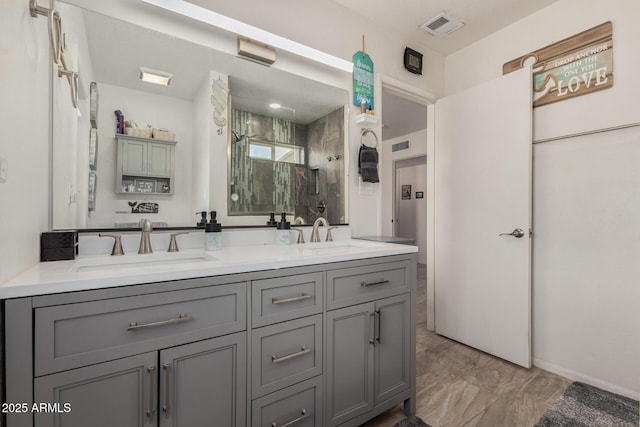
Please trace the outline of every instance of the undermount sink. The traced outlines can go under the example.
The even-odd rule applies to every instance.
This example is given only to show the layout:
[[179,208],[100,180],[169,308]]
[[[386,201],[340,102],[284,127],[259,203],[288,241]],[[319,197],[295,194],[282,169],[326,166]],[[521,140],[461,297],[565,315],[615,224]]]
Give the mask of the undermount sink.
[[349,240],[345,241],[326,242],[312,243],[308,243],[296,245],[302,252],[302,255],[312,256],[317,255],[329,255],[347,253],[352,251],[355,249],[370,248],[374,248],[382,246],[380,243],[354,240]]
[[72,270],[76,272],[83,272],[107,270],[133,268],[148,267],[156,265],[161,266],[185,264],[216,261],[218,259],[205,252],[186,252],[170,253],[162,252],[164,253],[140,254],[135,254],[119,256],[100,257],[81,259],[76,262]]

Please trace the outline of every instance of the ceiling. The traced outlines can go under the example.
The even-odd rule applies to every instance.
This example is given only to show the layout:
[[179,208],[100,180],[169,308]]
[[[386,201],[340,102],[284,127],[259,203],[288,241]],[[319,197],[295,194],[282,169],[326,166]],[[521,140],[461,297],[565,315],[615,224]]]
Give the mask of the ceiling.
[[[408,39],[427,46],[432,49],[445,55],[450,54],[471,44],[478,40],[523,18],[557,1],[557,0],[406,0],[333,0],[338,3],[369,19],[379,26],[403,35]],[[464,23],[463,27],[441,38],[430,34],[420,28],[421,25],[443,11]]]
[[[92,52],[92,59],[97,79],[116,85],[184,99],[191,99],[200,85],[207,71],[213,69],[233,76],[229,85],[235,95],[234,105],[260,114],[270,114],[265,106],[240,105],[270,96],[266,87],[279,87],[278,99],[269,100],[287,106],[295,104],[297,121],[304,123],[312,121],[321,110],[331,111],[336,95],[324,85],[312,85],[308,80],[284,73],[276,77],[273,83],[268,76],[269,68],[255,65],[231,55],[224,54],[156,32],[115,20],[106,19],[101,15],[85,12],[85,23]],[[369,19],[378,25],[446,55],[456,51],[558,0],[429,0],[395,0],[392,5],[388,0],[333,0],[338,3]],[[383,90],[383,139],[389,139],[426,128],[426,108],[392,93]],[[442,11],[466,23],[462,28],[442,38],[434,36],[418,27]],[[137,78],[138,66],[172,72],[174,76],[171,87],[165,88],[141,83]],[[307,105],[300,100],[314,100]]]
[[[391,3],[387,0],[333,0],[336,2],[371,20],[376,24],[393,32],[402,34],[408,39],[429,47],[445,56],[472,44],[478,40],[515,22],[553,3],[558,0],[484,0],[480,1],[462,0],[397,0]],[[382,95],[382,139],[387,140],[425,129],[427,125],[426,107],[401,97],[383,88]],[[464,23],[463,27],[443,37],[437,37],[421,29],[420,26],[443,11]]]

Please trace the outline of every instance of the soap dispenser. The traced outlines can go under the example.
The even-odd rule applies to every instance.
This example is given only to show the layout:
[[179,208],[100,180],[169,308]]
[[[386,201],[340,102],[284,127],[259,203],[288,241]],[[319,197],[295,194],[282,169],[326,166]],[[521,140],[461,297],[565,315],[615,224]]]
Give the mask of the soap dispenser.
[[221,238],[221,223],[218,223],[216,219],[216,211],[211,211],[211,217],[210,222],[206,223],[205,227],[204,240],[204,246],[206,251],[213,251],[221,249],[222,245]]
[[271,211],[269,221],[267,221],[266,225],[269,226],[277,226],[277,223],[275,219],[275,213]]
[[196,223],[196,227],[200,228],[204,228],[207,222],[207,212],[205,211],[199,211],[201,212],[197,212],[196,215],[200,215],[201,217],[200,221]]
[[276,234],[275,243],[279,245],[290,245],[290,228],[291,230],[290,222],[286,221],[286,212],[281,212],[281,220],[277,223],[276,230]]

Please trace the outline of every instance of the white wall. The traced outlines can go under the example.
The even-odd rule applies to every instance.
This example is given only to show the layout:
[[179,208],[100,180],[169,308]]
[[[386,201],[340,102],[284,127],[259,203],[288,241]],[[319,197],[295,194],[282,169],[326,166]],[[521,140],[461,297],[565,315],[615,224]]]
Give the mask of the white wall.
[[0,283],[39,261],[39,233],[48,229],[48,178],[49,110],[48,106],[50,65],[47,32],[47,21],[43,16],[35,19],[30,16],[28,2],[16,0],[3,0],[0,4],[0,92],[2,99],[0,103],[0,126],[2,130],[0,141],[0,156],[8,160],[8,181],[0,185]]
[[[606,132],[595,136],[534,144],[533,336],[534,365],[637,398],[640,388],[640,338],[640,311],[637,306],[640,299],[640,271],[636,260],[640,251],[640,228],[638,224],[640,176],[638,169],[640,131]],[[640,63],[637,53],[637,42],[640,38],[640,3],[634,0],[613,0],[605,3],[589,2],[588,7],[580,0],[562,0],[446,58],[446,93],[450,94],[499,76],[505,62],[610,20],[613,24],[613,39],[615,84],[609,89],[534,109],[534,140],[640,122],[637,101],[640,97],[640,84],[637,73]]]
[[[99,138],[97,168],[97,182],[96,211],[90,213],[87,223],[88,228],[101,228],[108,224],[131,222],[137,222],[144,216],[155,222],[164,222],[188,226],[196,224],[192,201],[192,144],[193,106],[192,102],[109,85],[98,82],[99,98],[99,121],[98,130]],[[115,110],[121,110],[127,120],[134,120],[140,128],[149,125],[158,128],[168,129],[176,134],[175,160],[174,165],[175,181],[172,185],[175,193],[171,196],[162,196],[124,195],[115,193],[116,175],[116,125]],[[128,201],[146,201],[159,203],[159,213],[150,215],[115,213],[122,211],[130,211]]]

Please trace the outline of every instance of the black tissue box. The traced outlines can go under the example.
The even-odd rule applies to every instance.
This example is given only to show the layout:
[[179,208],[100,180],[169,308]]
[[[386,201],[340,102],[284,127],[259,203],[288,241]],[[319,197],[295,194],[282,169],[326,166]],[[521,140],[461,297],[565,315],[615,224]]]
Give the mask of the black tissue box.
[[41,233],[40,243],[41,251],[40,261],[43,262],[50,261],[69,260],[73,260],[78,253],[78,233],[75,229],[70,231],[57,231]]

